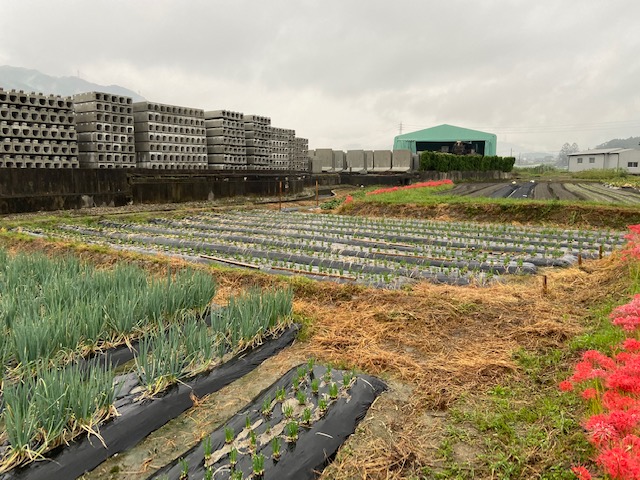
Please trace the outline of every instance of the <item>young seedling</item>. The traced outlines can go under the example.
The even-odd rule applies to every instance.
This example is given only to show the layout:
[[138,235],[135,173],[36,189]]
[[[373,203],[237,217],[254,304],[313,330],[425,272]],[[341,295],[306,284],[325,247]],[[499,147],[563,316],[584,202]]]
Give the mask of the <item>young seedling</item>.
[[314,378],[311,382],[311,390],[314,395],[317,395],[319,391],[319,380],[316,378]]
[[204,456],[205,463],[207,463],[211,457],[212,452],[212,448],[211,437],[207,436],[203,442]]
[[290,405],[285,405],[282,410],[283,414],[285,418],[289,419],[293,417],[293,407]]
[[274,460],[275,461],[276,461],[280,458],[281,454],[281,441],[280,437],[275,436],[272,440],[271,444],[272,448],[272,456]]
[[188,463],[185,459],[181,458],[179,462],[181,468],[181,472],[179,478],[181,480],[185,480],[189,478],[189,467]]
[[238,452],[236,448],[235,447],[231,449],[229,453],[229,462],[231,467],[234,468],[237,463]]
[[332,399],[337,399],[338,395],[338,385],[335,383],[331,383],[329,387],[329,397]]
[[252,429],[249,433],[249,438],[250,446],[251,450],[255,451],[257,446],[257,438],[255,433]]
[[310,408],[305,408],[303,412],[302,417],[301,423],[305,425],[309,425],[311,422],[312,412]]
[[299,389],[300,384],[300,380],[299,377],[294,377],[292,381],[293,389],[293,390],[297,392]]
[[298,379],[302,380],[307,374],[307,369],[303,366],[299,366],[297,369],[297,375]]
[[299,427],[298,422],[294,421],[288,422],[285,428],[287,442],[291,443],[295,443],[297,441],[298,437],[298,433]]
[[276,401],[281,402],[285,400],[286,396],[286,391],[284,387],[282,387],[276,390]]
[[213,471],[210,467],[205,470],[204,480],[213,480]]
[[324,375],[324,379],[325,383],[329,383],[331,381],[332,377],[332,370],[331,365],[327,365],[326,367],[326,371]]
[[251,420],[249,416],[247,414],[245,421],[245,426],[247,430],[251,430]]
[[263,401],[262,408],[261,412],[263,416],[268,417],[271,415],[271,402],[272,404],[270,397],[266,397]]
[[306,395],[301,391],[300,391],[296,394],[296,398],[297,400],[299,405],[305,405],[307,401]]
[[320,398],[318,402],[318,407],[320,411],[321,414],[324,414],[326,411],[328,407],[328,404],[326,398]]
[[236,471],[232,471],[231,473],[230,480],[243,480],[243,472],[240,470]]
[[345,373],[343,376],[343,386],[345,389],[348,388],[353,378],[351,373]]
[[264,473],[264,462],[265,458],[263,454],[254,454],[252,457],[252,465],[254,476],[257,478],[261,478]]
[[225,427],[224,431],[225,435],[225,443],[230,444],[233,442],[235,434],[233,428],[229,427]]
[[315,365],[315,360],[312,356],[310,359],[309,357],[307,364],[307,368],[309,372],[312,372],[313,368]]

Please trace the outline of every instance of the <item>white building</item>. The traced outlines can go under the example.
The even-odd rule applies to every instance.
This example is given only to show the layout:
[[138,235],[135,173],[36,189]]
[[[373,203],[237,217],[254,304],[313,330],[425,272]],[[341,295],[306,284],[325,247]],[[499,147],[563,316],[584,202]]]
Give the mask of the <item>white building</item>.
[[623,169],[633,174],[640,174],[640,150],[620,148],[608,148],[606,149],[600,149],[590,150],[574,153],[568,155],[570,172],[576,172],[593,169]]

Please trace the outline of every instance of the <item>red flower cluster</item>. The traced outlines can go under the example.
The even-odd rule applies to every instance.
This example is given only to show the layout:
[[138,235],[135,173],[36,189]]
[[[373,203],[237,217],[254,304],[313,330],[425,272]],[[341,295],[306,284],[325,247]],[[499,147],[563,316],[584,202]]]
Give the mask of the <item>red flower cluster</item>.
[[345,204],[348,204],[353,202],[353,196],[351,195],[347,195],[345,199]]
[[[597,450],[595,461],[602,469],[608,478],[624,480],[640,479],[640,340],[640,294],[635,296],[630,302],[615,309],[610,316],[612,323],[622,328],[628,337],[614,349],[615,354],[611,357],[592,349],[584,353],[581,360],[575,367],[573,375],[558,385],[562,391],[572,391],[578,386],[585,387],[580,394],[590,405],[593,415],[587,419],[584,424],[589,440]],[[626,251],[627,256],[640,259],[640,225],[629,226],[631,232],[627,237],[630,241]],[[571,469],[578,479],[588,480],[592,478],[591,474],[584,466],[576,466]]]
[[446,180],[430,181],[422,182],[401,187],[397,187],[383,188],[372,191],[367,193],[366,195],[374,195],[384,193],[395,192],[395,191],[412,189],[430,187],[428,188],[437,187],[443,185],[452,185],[453,183],[450,179],[444,179]]

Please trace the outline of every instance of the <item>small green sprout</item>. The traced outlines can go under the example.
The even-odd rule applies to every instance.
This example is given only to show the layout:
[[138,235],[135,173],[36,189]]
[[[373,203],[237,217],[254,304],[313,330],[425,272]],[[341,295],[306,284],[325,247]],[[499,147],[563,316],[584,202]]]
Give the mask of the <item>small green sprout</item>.
[[237,449],[235,447],[231,449],[229,453],[229,462],[232,467],[236,465],[237,461],[238,453]]
[[250,448],[255,451],[257,446],[257,438],[255,433],[252,429],[249,433]]
[[324,379],[325,383],[329,383],[331,381],[332,377],[332,369],[330,364],[326,366],[326,370],[324,375]]
[[261,477],[264,473],[264,462],[265,458],[263,454],[259,453],[261,454],[254,454],[252,457],[252,464],[253,472],[256,477]]
[[331,383],[329,387],[329,397],[332,399],[336,399],[338,396],[338,387],[336,383]]
[[251,428],[251,420],[249,416],[247,414],[245,421],[245,426],[247,430],[250,430]]
[[314,378],[311,382],[311,390],[314,395],[317,395],[319,391],[319,380],[316,378]]
[[181,471],[179,479],[181,480],[185,480],[189,478],[189,465],[187,461],[183,458],[182,457],[179,461]]
[[285,405],[282,410],[284,417],[289,419],[293,417],[293,412],[294,410],[292,406],[290,405]]
[[271,401],[270,397],[265,397],[262,404],[262,408],[261,412],[263,416],[268,417],[271,415]]
[[293,443],[297,441],[299,428],[298,422],[294,421],[292,421],[286,424],[285,430],[287,438],[288,443]]
[[300,386],[300,381],[299,377],[294,377],[292,381],[294,391],[298,391]]
[[299,379],[303,379],[307,374],[307,369],[303,366],[299,366],[297,369],[297,376]]
[[328,407],[328,404],[326,398],[320,398],[318,402],[318,407],[320,411],[321,414],[324,414],[326,411]]
[[274,460],[278,460],[280,458],[281,454],[281,441],[280,437],[275,436],[272,440],[271,444],[272,448],[272,456]]
[[312,357],[308,359],[307,366],[308,371],[310,372],[312,371],[314,366],[315,366],[315,359]]
[[236,470],[238,471],[232,471],[231,473],[230,480],[243,480],[243,472],[240,470]]
[[233,428],[229,427],[225,427],[224,431],[225,437],[225,443],[229,444],[233,442],[235,434]]
[[305,405],[307,401],[306,395],[301,391],[300,391],[296,394],[296,398],[297,400],[299,405]]
[[285,400],[286,396],[286,391],[284,387],[282,387],[276,390],[276,401],[281,402]]
[[309,425],[311,421],[312,413],[311,409],[309,408],[305,408],[302,415],[302,423],[306,425]]
[[204,480],[213,480],[213,471],[210,467],[205,470]]
[[212,448],[211,437],[207,436],[204,441],[203,444],[204,454],[204,458],[205,462],[209,460],[211,456],[212,452]]

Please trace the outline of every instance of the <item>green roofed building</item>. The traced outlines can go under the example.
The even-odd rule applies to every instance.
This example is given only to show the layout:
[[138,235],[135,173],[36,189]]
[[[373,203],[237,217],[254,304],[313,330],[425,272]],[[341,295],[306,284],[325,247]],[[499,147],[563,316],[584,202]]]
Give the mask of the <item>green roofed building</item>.
[[476,154],[488,156],[496,156],[497,138],[494,134],[443,124],[435,127],[395,136],[393,150],[410,150],[414,153],[419,153],[425,151],[430,151],[461,154]]

